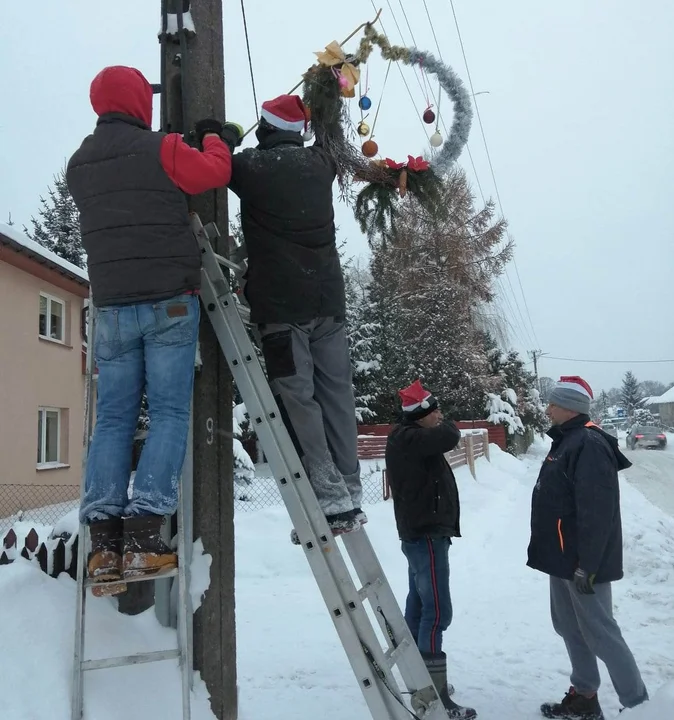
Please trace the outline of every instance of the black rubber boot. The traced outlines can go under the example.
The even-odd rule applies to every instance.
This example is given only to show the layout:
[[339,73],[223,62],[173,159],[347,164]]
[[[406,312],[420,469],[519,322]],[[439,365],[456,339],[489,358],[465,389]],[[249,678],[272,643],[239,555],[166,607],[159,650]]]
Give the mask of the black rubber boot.
[[442,702],[446,709],[448,717],[454,720],[469,720],[477,717],[477,713],[475,709],[468,707],[460,706],[451,699],[450,695],[454,693],[454,688],[447,683],[447,667],[446,654],[443,652],[435,654],[421,653],[430,675]]

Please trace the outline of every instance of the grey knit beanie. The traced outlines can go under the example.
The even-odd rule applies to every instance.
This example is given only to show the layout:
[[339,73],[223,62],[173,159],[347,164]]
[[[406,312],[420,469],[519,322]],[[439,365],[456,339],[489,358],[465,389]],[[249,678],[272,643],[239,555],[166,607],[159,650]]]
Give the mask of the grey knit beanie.
[[581,414],[589,415],[590,411],[590,404],[593,397],[592,390],[588,383],[578,376],[562,376],[553,389],[549,396],[549,403],[553,404],[559,407]]

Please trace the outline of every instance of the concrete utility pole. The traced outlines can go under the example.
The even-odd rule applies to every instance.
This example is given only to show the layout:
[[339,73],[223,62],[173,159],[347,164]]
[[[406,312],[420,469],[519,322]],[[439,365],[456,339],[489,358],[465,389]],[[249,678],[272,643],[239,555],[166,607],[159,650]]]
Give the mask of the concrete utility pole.
[[[193,401],[193,426],[194,538],[202,538],[205,552],[211,556],[210,585],[201,606],[194,615],[194,662],[208,688],[213,712],[219,720],[236,720],[237,713],[234,564],[232,421],[232,380],[227,364],[221,352],[211,325],[202,308],[199,340],[202,365],[196,374]],[[225,104],[222,0],[168,0],[168,12],[175,15],[182,5],[183,12],[190,12],[196,35],[192,33],[180,44],[175,34],[167,42],[162,56],[163,82],[166,92],[166,107],[162,114],[166,124],[163,130],[183,133],[187,141],[196,121],[208,117],[225,120]],[[190,198],[190,209],[198,213],[204,225],[214,220],[222,234],[215,251],[227,255],[228,220],[226,188]]]
[[540,379],[538,372],[538,366],[537,364],[538,360],[543,354],[541,350],[533,350],[528,353],[530,357],[532,357],[533,362],[534,366],[534,371],[536,379],[537,387],[540,395],[541,391]]

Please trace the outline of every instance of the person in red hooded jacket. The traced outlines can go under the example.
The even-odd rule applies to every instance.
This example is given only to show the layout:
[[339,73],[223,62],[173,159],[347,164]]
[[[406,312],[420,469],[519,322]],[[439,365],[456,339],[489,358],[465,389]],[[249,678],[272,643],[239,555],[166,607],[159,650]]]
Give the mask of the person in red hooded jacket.
[[[124,577],[159,574],[177,567],[177,557],[160,537],[161,522],[176,511],[179,480],[186,449],[200,311],[198,295],[200,283],[201,253],[191,230],[186,196],[226,186],[231,178],[231,152],[241,139],[239,126],[206,119],[195,124],[200,150],[187,145],[181,135],[151,131],[153,89],[140,71],[123,65],[103,68],[89,88],[91,104],[98,117],[95,128],[69,160],[65,178],[80,215],[81,234],[96,314],[94,349],[98,372],[96,422],[86,467],[84,496],[81,501],[80,520],[91,528],[92,550],[88,559],[88,574],[98,583],[97,594],[115,594],[125,590]],[[151,423],[131,491],[129,487],[133,441],[144,390],[147,396]]]

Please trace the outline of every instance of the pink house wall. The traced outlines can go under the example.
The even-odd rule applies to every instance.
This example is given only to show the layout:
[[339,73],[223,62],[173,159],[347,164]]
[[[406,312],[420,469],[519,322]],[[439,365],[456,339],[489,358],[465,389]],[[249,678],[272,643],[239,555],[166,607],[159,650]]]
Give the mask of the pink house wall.
[[[82,373],[80,323],[84,298],[0,260],[0,485],[17,484],[79,486],[81,472],[84,400],[84,378]],[[61,449],[63,468],[37,469],[38,407],[62,408]],[[66,301],[65,344],[39,338],[40,291]],[[4,515],[8,508],[0,508],[0,518]]]

